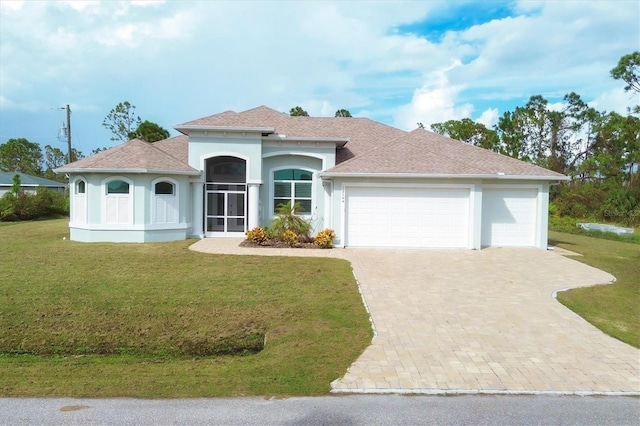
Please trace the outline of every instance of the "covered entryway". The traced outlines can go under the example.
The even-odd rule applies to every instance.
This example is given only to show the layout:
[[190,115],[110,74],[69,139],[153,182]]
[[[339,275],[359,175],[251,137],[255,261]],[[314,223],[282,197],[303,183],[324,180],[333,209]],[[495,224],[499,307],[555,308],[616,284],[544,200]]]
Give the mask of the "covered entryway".
[[488,188],[483,189],[482,214],[482,231],[481,242],[482,246],[499,246],[532,247],[536,245],[538,189],[534,188]]
[[360,247],[423,247],[462,248],[470,247],[469,223],[470,207],[470,188],[391,187],[347,186],[345,190],[345,245]]
[[246,161],[239,158],[227,156],[209,158],[206,162],[205,207],[205,236],[242,236],[246,230],[247,204]]

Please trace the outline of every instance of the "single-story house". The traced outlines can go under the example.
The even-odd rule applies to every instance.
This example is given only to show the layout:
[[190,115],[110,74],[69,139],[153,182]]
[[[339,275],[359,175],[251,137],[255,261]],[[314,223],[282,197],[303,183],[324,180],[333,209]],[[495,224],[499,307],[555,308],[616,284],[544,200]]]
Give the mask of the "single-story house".
[[248,229],[269,224],[278,205],[291,201],[302,204],[299,213],[311,222],[314,232],[330,227],[336,234],[335,245],[339,247],[443,247],[477,249],[487,246],[547,247],[548,203],[550,185],[566,179],[564,175],[421,129],[408,132],[365,118],[291,116],[264,106],[241,112],[227,111],[174,126],[182,135],[150,144],[136,139],[56,169],[70,175],[71,203],[70,239],[80,241],[146,242],[210,237],[243,236]]
[[47,189],[64,193],[67,186],[67,184],[48,179],[43,178],[23,173],[15,172],[0,172],[0,198],[6,193],[10,191],[13,185],[13,179],[16,174],[20,176],[21,188],[23,192],[35,194],[39,186],[46,187]]

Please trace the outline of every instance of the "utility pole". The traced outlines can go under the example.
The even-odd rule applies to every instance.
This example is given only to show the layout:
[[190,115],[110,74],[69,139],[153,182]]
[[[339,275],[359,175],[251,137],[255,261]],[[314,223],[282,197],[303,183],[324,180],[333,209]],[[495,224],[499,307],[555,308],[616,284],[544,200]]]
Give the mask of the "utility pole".
[[72,156],[71,132],[71,126],[70,121],[71,111],[69,105],[69,104],[66,105],[67,127],[67,131],[68,153],[68,162],[70,163],[73,161]]

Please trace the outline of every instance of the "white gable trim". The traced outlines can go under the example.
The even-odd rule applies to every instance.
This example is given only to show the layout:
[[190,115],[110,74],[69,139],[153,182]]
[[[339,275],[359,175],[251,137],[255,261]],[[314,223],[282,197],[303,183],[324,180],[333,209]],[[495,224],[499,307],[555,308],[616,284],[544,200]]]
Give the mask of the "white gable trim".
[[92,168],[88,167],[78,168],[70,168],[62,167],[53,170],[58,173],[123,173],[146,174],[159,174],[182,175],[198,175],[200,172],[196,170],[182,170],[160,169],[132,168]]
[[174,128],[183,133],[189,135],[189,131],[202,132],[208,136],[208,132],[221,133],[240,133],[244,134],[249,133],[274,133],[274,127],[253,127],[231,126],[196,125],[175,125]]
[[324,171],[320,173],[320,178],[327,179],[338,177],[346,179],[349,178],[429,178],[452,179],[496,179],[508,181],[511,180],[522,180],[549,181],[553,182],[570,180],[570,177],[566,176],[523,175],[487,174],[448,174],[414,173],[366,173],[338,172]]

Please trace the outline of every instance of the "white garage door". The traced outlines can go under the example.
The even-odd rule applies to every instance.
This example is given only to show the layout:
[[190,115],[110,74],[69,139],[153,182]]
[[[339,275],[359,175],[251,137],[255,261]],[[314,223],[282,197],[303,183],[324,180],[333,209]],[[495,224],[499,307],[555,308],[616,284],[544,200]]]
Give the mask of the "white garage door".
[[481,245],[486,246],[512,246],[527,247],[535,245],[535,241],[537,217],[537,189],[532,188],[512,189],[494,189],[484,188],[482,201],[482,230]]
[[469,189],[449,188],[451,189],[415,188],[346,187],[345,224],[345,245],[366,247],[469,247]]

